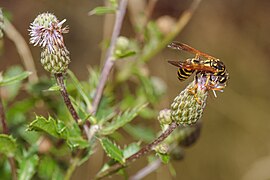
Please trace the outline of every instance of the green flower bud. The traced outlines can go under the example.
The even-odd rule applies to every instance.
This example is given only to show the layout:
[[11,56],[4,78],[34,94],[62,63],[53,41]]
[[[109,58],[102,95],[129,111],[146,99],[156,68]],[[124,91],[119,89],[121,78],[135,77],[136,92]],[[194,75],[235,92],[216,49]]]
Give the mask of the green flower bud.
[[69,62],[70,64],[70,59],[67,52],[62,49],[55,48],[55,53],[50,53],[48,49],[46,47],[41,53],[41,62],[45,70],[49,71],[49,72],[54,74],[57,73],[65,73],[68,67]]
[[158,153],[163,154],[167,154],[169,150],[169,145],[165,144],[166,143],[162,143],[160,144],[156,146],[155,146],[154,150]]
[[158,116],[157,118],[159,121],[161,125],[171,124],[170,123],[172,122],[171,117],[171,110],[169,109],[164,109],[160,111]]
[[200,86],[195,87],[195,81],[193,81],[193,82],[189,84],[187,88],[184,90],[176,97],[171,105],[171,119],[177,123],[183,125],[188,125],[195,124],[202,116],[203,110],[206,104],[207,94],[208,96],[208,91],[204,88]]

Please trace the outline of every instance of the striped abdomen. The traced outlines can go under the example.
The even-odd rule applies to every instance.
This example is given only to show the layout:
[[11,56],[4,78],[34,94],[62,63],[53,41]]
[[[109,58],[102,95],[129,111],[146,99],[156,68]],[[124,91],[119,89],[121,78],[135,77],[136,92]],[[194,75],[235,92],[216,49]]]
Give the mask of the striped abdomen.
[[177,71],[178,78],[180,81],[184,81],[185,80],[192,75],[192,73],[196,70],[185,68],[178,68],[178,73]]

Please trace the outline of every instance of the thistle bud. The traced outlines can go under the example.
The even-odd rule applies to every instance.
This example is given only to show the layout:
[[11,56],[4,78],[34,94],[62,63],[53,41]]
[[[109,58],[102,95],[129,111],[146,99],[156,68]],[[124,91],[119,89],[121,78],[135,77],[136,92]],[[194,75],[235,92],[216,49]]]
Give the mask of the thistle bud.
[[4,20],[3,13],[2,14],[2,10],[0,7],[0,38],[4,37],[3,36]]
[[195,83],[195,81],[193,81],[193,82],[189,84],[187,88],[184,90],[176,97],[171,105],[171,119],[177,123],[183,125],[189,125],[194,124],[201,118],[206,102],[208,92],[205,88],[205,87]]
[[56,47],[55,51],[56,49],[55,53],[50,53],[48,49],[44,49],[41,53],[41,60],[42,66],[43,66],[45,70],[49,71],[49,72],[54,74],[57,73],[65,73],[68,68],[68,64],[70,63],[70,59],[68,55],[66,55],[66,52],[60,49],[57,49]]
[[171,117],[171,110],[169,109],[164,109],[160,111],[158,116],[157,118],[159,121],[161,125],[171,124],[170,123],[172,122]]

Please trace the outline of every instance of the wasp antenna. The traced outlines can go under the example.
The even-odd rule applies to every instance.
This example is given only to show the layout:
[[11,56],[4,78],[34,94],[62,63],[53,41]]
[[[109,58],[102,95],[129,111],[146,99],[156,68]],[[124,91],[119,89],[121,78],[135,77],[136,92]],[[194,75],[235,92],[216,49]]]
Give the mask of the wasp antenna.
[[168,60],[167,62],[177,67],[181,67],[181,63],[178,61]]

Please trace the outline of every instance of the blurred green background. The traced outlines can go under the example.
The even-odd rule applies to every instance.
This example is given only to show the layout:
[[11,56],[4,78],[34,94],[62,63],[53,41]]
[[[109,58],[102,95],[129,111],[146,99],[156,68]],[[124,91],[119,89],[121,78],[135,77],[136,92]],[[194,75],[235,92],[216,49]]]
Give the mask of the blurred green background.
[[[177,172],[177,177],[172,178],[166,166],[162,167],[144,179],[186,179],[190,180],[229,179],[238,179],[249,180],[270,178],[270,143],[269,139],[270,125],[270,88],[269,79],[270,73],[269,69],[270,63],[270,40],[269,36],[270,28],[270,0],[264,0],[203,0],[189,23],[175,40],[186,43],[200,50],[219,58],[225,63],[230,74],[228,86],[223,93],[218,93],[218,99],[211,95],[208,99],[208,103],[203,116],[203,126],[202,133],[198,142],[186,151],[184,160],[172,162]],[[101,54],[100,43],[104,36],[109,37],[113,21],[109,19],[104,29],[104,16],[87,16],[88,12],[98,5],[102,5],[103,1],[97,0],[83,0],[79,1],[71,0],[21,0],[5,1],[1,0],[0,6],[11,13],[13,24],[28,42],[28,31],[29,25],[40,12],[52,12],[60,19],[66,19],[71,31],[65,35],[65,43],[71,53],[72,62],[70,68],[81,80],[87,75],[87,66],[96,66],[100,64]],[[167,63],[167,59],[183,59],[188,55],[166,48],[148,63],[151,74],[159,77],[167,83],[167,93],[160,105],[160,109],[168,107],[177,93],[183,89],[190,80],[182,83],[177,80],[175,68]],[[187,8],[192,1],[188,0],[159,0],[154,10],[153,19],[166,15],[177,17]],[[73,179],[88,179],[96,173],[102,164],[102,152],[97,152],[88,162],[76,170]],[[4,44],[4,51],[1,55],[1,61],[0,72],[12,65],[22,64],[13,43],[5,37]],[[39,75],[47,75],[39,63],[40,49],[30,46]],[[145,165],[147,159],[143,159],[133,163],[128,169],[129,175],[133,174]],[[130,26],[130,17],[126,17],[122,32],[125,36],[133,36],[134,32]],[[158,121],[152,120],[152,125],[159,131]],[[111,179],[120,179],[117,175]]]

